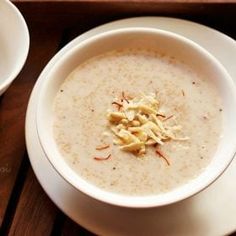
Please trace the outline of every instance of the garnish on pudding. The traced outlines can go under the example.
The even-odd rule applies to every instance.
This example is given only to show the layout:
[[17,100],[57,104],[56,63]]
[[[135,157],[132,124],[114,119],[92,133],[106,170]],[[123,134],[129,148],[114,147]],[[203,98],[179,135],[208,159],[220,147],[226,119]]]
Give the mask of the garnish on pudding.
[[94,159],[99,161],[102,160],[108,160],[111,156],[111,154],[110,154],[106,157],[99,157],[101,156],[97,157],[99,156],[94,157]]
[[[160,110],[159,102],[156,98],[155,94],[142,95],[134,98],[129,97],[122,91],[122,96],[120,100],[112,102],[112,104],[119,104],[116,111],[108,111],[107,118],[109,122],[110,131],[111,130],[115,136],[113,143],[119,145],[121,150],[134,153],[136,155],[142,155],[146,153],[146,147],[151,146],[164,145],[166,141],[175,140],[183,141],[190,139],[187,137],[179,137],[178,134],[182,127],[176,124],[171,125],[167,121],[176,117],[173,114],[169,115],[164,114]],[[163,154],[161,156],[160,151],[155,152],[160,155],[162,158],[166,159]],[[169,165],[168,161],[165,162]]]

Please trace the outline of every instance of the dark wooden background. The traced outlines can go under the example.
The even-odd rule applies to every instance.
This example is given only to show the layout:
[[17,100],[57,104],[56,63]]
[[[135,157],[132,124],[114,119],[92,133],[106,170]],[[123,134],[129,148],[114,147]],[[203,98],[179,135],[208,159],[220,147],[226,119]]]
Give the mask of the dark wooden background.
[[31,91],[39,74],[52,56],[73,38],[91,28],[106,22],[127,17],[140,16],[171,16],[196,21],[212,27],[221,31],[236,39],[236,1],[216,1],[212,0],[206,1],[199,1],[175,0],[169,1],[159,0],[132,0],[128,1],[122,0],[113,1],[97,0],[69,1],[51,0],[15,0],[14,2],[21,11],[25,18],[29,28],[31,40],[30,51],[27,61],[21,73],[4,95],[0,97],[0,235],[41,235],[45,236],[50,235],[92,235],[92,234],[74,223],[59,210],[51,201],[44,192],[36,179],[29,162],[25,145],[24,130],[25,115],[28,101]]

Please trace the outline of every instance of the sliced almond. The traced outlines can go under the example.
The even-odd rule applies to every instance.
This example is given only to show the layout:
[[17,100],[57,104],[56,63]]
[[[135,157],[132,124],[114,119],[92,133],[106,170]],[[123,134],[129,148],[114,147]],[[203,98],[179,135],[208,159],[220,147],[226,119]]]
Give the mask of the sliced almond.
[[187,137],[178,137],[177,133],[183,128],[176,123],[176,119],[174,119],[174,125],[170,126],[170,122],[164,122],[171,118],[175,118],[174,114],[168,117],[159,108],[159,103],[155,97],[155,94],[145,95],[144,94],[140,97],[130,98],[129,96],[125,96],[123,92],[121,102],[119,100],[115,100],[120,103],[121,103],[122,107],[121,111],[117,112],[109,111],[107,116],[110,123],[110,127],[116,138],[113,142],[116,144],[121,146],[121,150],[133,152],[138,155],[142,155],[146,153],[146,146],[152,146],[156,144],[162,145],[169,140],[184,141],[190,139]]
[[125,114],[121,112],[112,112],[108,114],[108,120],[112,122],[119,122],[121,120],[126,118]]
[[140,150],[144,145],[144,143],[142,142],[137,142],[133,143],[129,143],[131,144],[121,146],[120,149],[124,151],[128,151],[132,152]]

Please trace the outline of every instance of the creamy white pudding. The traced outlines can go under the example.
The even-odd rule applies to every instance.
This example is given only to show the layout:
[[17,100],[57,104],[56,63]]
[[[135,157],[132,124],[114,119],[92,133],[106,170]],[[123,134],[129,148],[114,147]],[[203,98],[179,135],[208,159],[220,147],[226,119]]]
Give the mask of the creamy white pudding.
[[[155,52],[146,50],[134,50],[129,49],[110,52],[93,58],[78,66],[65,80],[61,86],[54,101],[54,136],[59,149],[67,163],[83,178],[97,186],[108,191],[129,195],[151,195],[170,191],[190,181],[199,175],[209,164],[217,148],[222,128],[222,109],[221,100],[215,85],[211,81],[181,62],[172,57],[161,55]],[[174,116],[167,121],[172,126],[176,121],[181,127],[180,135],[189,137],[189,140],[179,141],[171,140],[158,147],[165,156],[168,162],[155,153],[155,147],[147,147],[145,154],[139,156],[120,150],[119,145],[113,145],[114,136],[110,130],[107,118],[107,109],[117,109],[116,105],[111,103],[116,99],[122,99],[122,93],[130,97],[135,97],[141,94],[155,94],[160,104],[160,111],[168,117]]]

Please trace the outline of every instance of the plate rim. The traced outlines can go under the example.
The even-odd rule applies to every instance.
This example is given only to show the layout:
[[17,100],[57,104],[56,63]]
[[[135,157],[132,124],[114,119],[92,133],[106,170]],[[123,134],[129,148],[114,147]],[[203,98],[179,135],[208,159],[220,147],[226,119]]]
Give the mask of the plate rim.
[[[228,36],[216,30],[204,25],[190,21],[176,18],[164,17],[151,17],[148,16],[144,17],[137,17],[122,19],[116,21],[110,22],[100,26],[94,28],[80,35],[71,41],[55,54],[40,74],[36,83],[32,91],[28,105],[26,116],[25,137],[26,135],[26,146],[28,151],[30,162],[36,176],[36,177],[46,193],[52,201],[56,204],[58,208],[71,218],[73,220],[79,224],[78,220],[74,219],[72,215],[67,212],[60,206],[57,203],[53,198],[50,193],[48,193],[46,186],[45,187],[37,173],[37,168],[34,164],[32,158],[32,157],[29,152],[30,141],[29,140],[29,123],[32,122],[30,116],[32,116],[32,114],[30,114],[30,109],[32,109],[33,97],[34,99],[37,95],[36,94],[38,89],[39,89],[44,76],[53,64],[54,63],[56,63],[57,58],[64,53],[71,47],[72,47],[74,43],[81,40],[82,42],[85,38],[87,34],[90,38],[89,34],[93,34],[91,33],[101,30],[106,27],[108,26],[109,27],[115,24],[123,23],[127,21],[132,21],[144,19],[152,20],[155,19],[170,21],[179,21],[182,23],[187,24],[194,25],[198,27],[207,29],[208,30],[213,31],[218,34],[226,40],[234,44],[234,45],[236,49],[236,44],[235,40],[234,40]],[[82,225],[86,228],[92,232],[93,232],[93,228]],[[105,30],[101,32],[108,31],[106,30]]]

